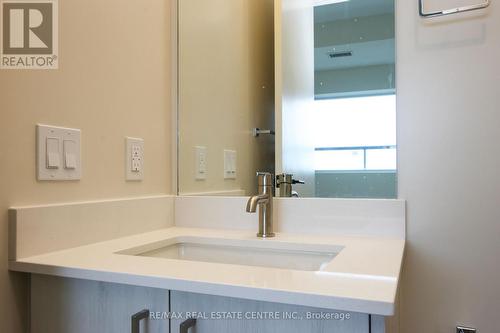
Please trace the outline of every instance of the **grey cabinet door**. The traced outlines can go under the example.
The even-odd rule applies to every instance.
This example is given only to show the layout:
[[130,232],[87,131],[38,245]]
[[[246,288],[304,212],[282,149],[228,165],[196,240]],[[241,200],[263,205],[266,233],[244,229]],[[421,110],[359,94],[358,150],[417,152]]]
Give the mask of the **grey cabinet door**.
[[[132,315],[146,309],[157,312],[168,312],[168,290],[140,287],[83,280],[60,278],[51,276],[33,275],[31,281],[31,333],[131,333],[131,319]],[[145,319],[140,322],[140,333],[169,333],[169,320],[153,320]]]
[[186,316],[197,317],[196,327],[189,330],[189,333],[305,333],[309,332],[320,333],[369,333],[369,315],[339,311],[326,310],[274,303],[263,302],[182,292],[171,291],[170,302],[172,314],[171,325],[171,333],[180,333],[180,324],[187,319]]

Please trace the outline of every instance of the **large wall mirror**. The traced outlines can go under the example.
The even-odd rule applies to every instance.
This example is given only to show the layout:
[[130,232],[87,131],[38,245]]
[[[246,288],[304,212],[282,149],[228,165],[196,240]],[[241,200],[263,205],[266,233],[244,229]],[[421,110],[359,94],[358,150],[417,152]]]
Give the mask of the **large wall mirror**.
[[255,175],[257,171],[267,171],[276,174],[292,174],[295,180],[305,182],[293,185],[299,197],[362,198],[393,198],[397,197],[396,138],[395,42],[394,0],[209,0],[203,1],[183,0],[178,3],[178,193],[183,195],[254,195],[257,190]]

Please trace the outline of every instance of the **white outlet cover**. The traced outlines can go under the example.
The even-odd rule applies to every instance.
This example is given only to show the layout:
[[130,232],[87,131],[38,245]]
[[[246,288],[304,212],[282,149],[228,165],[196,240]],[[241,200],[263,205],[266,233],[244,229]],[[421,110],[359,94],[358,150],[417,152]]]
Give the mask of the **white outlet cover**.
[[144,178],[144,140],[140,138],[126,137],[125,162],[125,168],[126,180],[131,181],[142,181]]
[[[37,179],[41,181],[65,181],[80,180],[82,175],[81,158],[81,130],[77,129],[68,128],[41,124],[37,124],[36,128],[37,134]],[[49,166],[48,156],[52,163],[57,164],[57,167]],[[47,147],[51,147],[55,151],[47,152]],[[71,146],[71,152],[65,151]]]
[[208,172],[207,163],[207,148],[203,146],[196,146],[195,149],[195,179],[198,180],[205,180],[207,177]]

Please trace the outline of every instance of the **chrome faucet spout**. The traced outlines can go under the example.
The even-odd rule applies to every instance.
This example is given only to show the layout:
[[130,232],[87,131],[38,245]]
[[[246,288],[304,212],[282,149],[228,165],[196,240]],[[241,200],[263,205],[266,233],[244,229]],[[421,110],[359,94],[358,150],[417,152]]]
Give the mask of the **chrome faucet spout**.
[[255,213],[257,210],[257,206],[260,204],[266,204],[270,199],[270,198],[269,194],[264,194],[260,195],[257,195],[250,197],[247,203],[246,211],[249,213]]
[[246,211],[249,213],[255,213],[259,207],[259,227],[257,235],[258,237],[265,238],[274,237],[275,235],[273,231],[273,201],[274,179],[272,173],[262,173],[257,173],[258,183],[258,195],[251,196],[247,202]]

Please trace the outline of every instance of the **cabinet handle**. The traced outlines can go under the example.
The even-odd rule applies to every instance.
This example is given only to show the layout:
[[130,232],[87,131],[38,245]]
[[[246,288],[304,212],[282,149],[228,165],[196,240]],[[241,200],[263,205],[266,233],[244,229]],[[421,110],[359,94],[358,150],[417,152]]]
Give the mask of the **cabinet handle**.
[[134,333],[140,333],[140,321],[149,318],[150,312],[150,311],[146,309],[132,315],[131,320],[131,332]]
[[180,324],[180,328],[179,332],[182,333],[188,333],[189,328],[191,328],[195,326],[196,324],[196,319],[192,319],[192,318],[186,320]]

